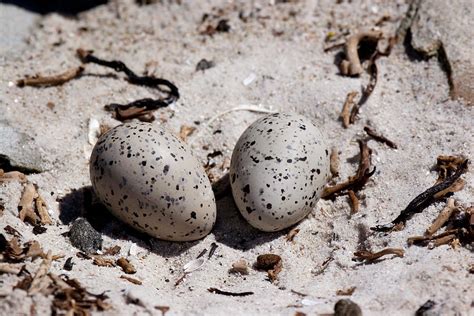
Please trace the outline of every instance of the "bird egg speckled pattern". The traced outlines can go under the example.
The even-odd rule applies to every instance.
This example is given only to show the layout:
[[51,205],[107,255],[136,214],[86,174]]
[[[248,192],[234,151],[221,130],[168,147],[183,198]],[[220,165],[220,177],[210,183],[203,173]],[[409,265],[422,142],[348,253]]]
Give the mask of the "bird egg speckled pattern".
[[278,231],[293,225],[307,216],[312,210],[329,178],[329,154],[324,137],[316,126],[306,117],[295,114],[276,113],[259,119],[246,129],[236,144],[231,160],[230,177],[232,192],[237,206],[245,219],[253,226],[264,231]]
[[211,231],[216,219],[216,205],[210,182],[202,166],[185,144],[169,132],[147,123],[128,123],[118,126],[101,136],[93,150],[90,161],[90,174],[93,187],[99,198],[117,218],[139,230],[157,238],[174,241],[189,241],[199,239],[205,236]]

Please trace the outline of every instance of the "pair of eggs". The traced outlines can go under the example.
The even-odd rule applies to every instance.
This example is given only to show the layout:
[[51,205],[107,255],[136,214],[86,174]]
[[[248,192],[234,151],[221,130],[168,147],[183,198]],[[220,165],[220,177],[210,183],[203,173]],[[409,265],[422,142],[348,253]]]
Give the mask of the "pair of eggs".
[[[90,174],[92,185],[99,199],[119,219],[137,229],[157,238],[174,241],[188,241],[200,239],[210,232],[216,220],[216,203],[210,182],[201,164],[186,144],[167,131],[146,123],[125,123],[114,128],[99,138],[93,150],[90,161]],[[310,120],[300,115],[277,113],[259,119],[246,129],[238,141],[233,152],[229,176],[235,202],[242,215],[252,226],[264,231],[277,231],[294,225],[309,214],[317,201],[329,175],[329,153],[322,134]]]

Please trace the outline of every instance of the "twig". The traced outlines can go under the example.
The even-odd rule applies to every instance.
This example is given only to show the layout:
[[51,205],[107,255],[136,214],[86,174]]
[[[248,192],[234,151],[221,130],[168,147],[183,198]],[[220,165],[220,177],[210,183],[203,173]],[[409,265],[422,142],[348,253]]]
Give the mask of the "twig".
[[139,280],[125,275],[121,275],[120,278],[123,279],[124,279],[134,284],[141,285],[142,285],[142,281]]
[[73,79],[78,77],[85,69],[82,65],[68,70],[63,73],[57,75],[49,76],[40,76],[40,75],[32,77],[28,77],[17,81],[17,86],[21,87],[28,86],[52,86],[61,85]]
[[447,178],[442,182],[433,186],[414,198],[402,212],[391,223],[383,225],[379,225],[370,229],[382,232],[392,231],[395,228],[403,228],[406,223],[414,214],[422,212],[427,207],[437,199],[442,197],[453,190],[453,184],[458,188],[457,180],[462,174],[466,172],[468,165],[468,159],[465,159],[456,172],[451,176]]
[[212,257],[216,250],[218,246],[214,241],[212,244],[211,242],[210,252],[209,250],[208,259],[210,259]]
[[393,142],[382,135],[379,134],[374,130],[368,126],[365,126],[364,129],[365,132],[371,137],[375,140],[379,142],[383,143],[390,147],[390,148],[397,149],[397,145]]
[[338,151],[334,146],[331,150],[330,157],[330,170],[333,177],[337,177],[339,174],[339,156]]
[[366,32],[361,32],[353,35],[348,38],[345,44],[345,51],[347,59],[341,62],[340,67],[341,74],[351,76],[356,76],[360,75],[363,71],[362,65],[358,53],[358,47],[361,40],[369,40],[377,42],[382,36],[382,32],[376,31],[368,31]]
[[392,254],[398,257],[403,257],[404,255],[404,250],[399,248],[387,248],[380,251],[374,253],[369,251],[365,250],[356,251],[354,254],[357,260],[371,262],[376,260],[382,257],[383,256]]
[[342,120],[344,128],[348,128],[350,124],[351,109],[352,109],[355,103],[354,100],[358,93],[356,91],[352,91],[347,94],[340,116]]
[[425,235],[431,236],[441,228],[451,216],[454,210],[456,210],[455,201],[453,198],[449,198],[444,209],[443,209],[435,220],[426,231]]
[[370,96],[374,90],[377,82],[378,74],[378,69],[376,61],[382,54],[376,51],[369,60],[369,64],[368,68],[370,76],[369,84],[363,89],[361,97],[357,104],[352,107],[350,118],[350,123],[353,124],[359,112],[361,107],[365,104]]
[[294,239],[296,236],[300,231],[300,229],[298,228],[294,228],[292,229],[288,232],[288,233],[285,238],[287,242],[294,242]]
[[359,200],[354,192],[355,191],[349,190],[348,193],[349,198],[351,202],[351,215],[355,214],[359,211],[360,207],[360,203]]
[[247,296],[252,295],[255,293],[253,292],[231,292],[225,291],[215,288],[209,288],[208,291],[212,293],[217,294],[228,296]]
[[366,142],[359,140],[360,156],[359,167],[357,172],[355,176],[350,176],[347,180],[341,183],[325,188],[321,196],[323,198],[328,198],[343,191],[351,189],[355,192],[361,189],[372,175],[376,172],[376,167],[370,172],[371,164],[370,159],[371,151]]
[[425,245],[428,243],[427,242],[443,238],[447,236],[456,235],[460,234],[460,229],[451,229],[437,235],[436,235],[414,236],[407,239],[407,244],[410,245]]

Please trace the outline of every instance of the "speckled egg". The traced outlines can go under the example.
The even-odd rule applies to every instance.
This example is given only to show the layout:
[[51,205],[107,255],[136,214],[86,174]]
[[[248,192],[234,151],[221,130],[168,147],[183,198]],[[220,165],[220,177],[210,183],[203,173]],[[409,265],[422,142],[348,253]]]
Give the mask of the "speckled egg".
[[139,230],[157,238],[174,241],[187,241],[199,239],[205,236],[211,231],[216,219],[216,205],[210,182],[202,166],[186,145],[171,133],[147,123],[127,123],[115,127],[99,138],[93,150],[90,160],[90,175],[93,188],[99,198],[117,218]]
[[329,154],[325,139],[317,127],[306,117],[295,114],[276,113],[259,119],[246,129],[236,144],[231,160],[230,177],[232,191],[236,205],[245,219],[253,226],[264,231],[278,231],[293,225],[307,216],[315,205],[329,177]]

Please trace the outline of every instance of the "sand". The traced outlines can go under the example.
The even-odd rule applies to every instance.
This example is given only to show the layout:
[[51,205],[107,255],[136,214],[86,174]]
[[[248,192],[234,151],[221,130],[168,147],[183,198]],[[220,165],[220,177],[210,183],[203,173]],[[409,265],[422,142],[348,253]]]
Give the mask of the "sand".
[[[354,125],[344,130],[338,117],[347,93],[365,86],[369,77],[352,78],[340,76],[335,60],[338,50],[323,52],[324,40],[329,31],[353,33],[370,28],[386,14],[391,18],[379,27],[387,35],[393,34],[409,7],[405,1],[298,1],[198,1],[164,1],[146,6],[120,0],[80,13],[75,18],[55,12],[41,15],[10,4],[0,4],[2,16],[20,17],[1,21],[1,37],[10,36],[2,45],[0,88],[1,120],[18,131],[29,135],[42,159],[39,166],[44,172],[28,175],[46,201],[54,222],[44,234],[34,235],[31,226],[20,221],[17,209],[22,187],[17,181],[0,185],[0,200],[5,206],[0,228],[10,225],[22,233],[24,241],[37,239],[44,249],[66,257],[52,263],[51,272],[76,278],[92,293],[107,291],[112,308],[105,315],[162,314],[155,306],[170,306],[169,315],[294,315],[297,311],[312,315],[332,313],[335,302],[341,298],[335,291],[357,287],[349,298],[359,305],[365,315],[411,315],[428,300],[436,301],[432,315],[473,315],[474,282],[467,266],[474,263],[473,250],[446,245],[431,249],[407,245],[406,238],[422,234],[444,206],[444,202],[435,203],[409,221],[403,231],[369,236],[367,243],[372,250],[394,247],[406,250],[403,258],[389,256],[374,264],[361,264],[352,260],[359,243],[359,230],[389,222],[418,194],[435,183],[438,174],[432,169],[438,155],[463,155],[472,159],[474,138],[473,127],[474,108],[464,101],[451,99],[447,77],[437,58],[418,58],[409,54],[403,45],[396,46],[392,54],[377,61],[379,72],[377,85]],[[264,114],[248,111],[228,112],[208,125],[207,121],[217,114],[237,107],[248,106],[277,111],[296,112],[310,117],[327,136],[328,142],[341,153],[340,182],[357,170],[358,140],[365,137],[363,127],[368,124],[398,144],[396,151],[376,141],[369,141],[377,171],[359,194],[363,201],[359,213],[351,217],[347,197],[319,201],[313,212],[297,226],[300,230],[292,243],[285,240],[287,230],[280,233],[262,233],[249,226],[237,211],[229,192],[218,200],[218,220],[211,234],[196,243],[174,243],[155,240],[126,229],[123,224],[111,218],[103,228],[104,247],[121,245],[121,255],[129,258],[138,271],[132,276],[144,282],[140,286],[119,278],[123,273],[120,268],[100,267],[76,256],[77,251],[62,234],[68,231],[72,219],[83,214],[90,183],[87,161],[93,146],[88,142],[88,125],[91,117],[112,127],[120,123],[103,110],[104,104],[129,102],[139,98],[155,96],[155,91],[128,84],[121,75],[95,65],[88,65],[82,77],[60,86],[46,88],[18,87],[13,83],[26,75],[58,73],[81,64],[74,53],[79,47],[93,50],[100,58],[121,60],[138,73],[148,72],[175,82],[182,96],[173,106],[156,111],[157,120],[153,123],[178,134],[182,125],[194,126],[197,130],[187,139],[204,165],[208,153],[218,150],[224,155],[214,158],[218,166],[228,159],[239,136],[247,126]],[[13,288],[20,277],[3,273],[0,277],[0,315],[29,314],[33,304],[38,314],[49,314],[52,298],[37,294],[29,297],[23,290]],[[257,255],[274,252],[282,257],[283,269],[275,283],[269,282],[266,273],[251,268],[247,276],[229,273],[232,263],[243,258],[253,265]],[[218,246],[215,254],[177,286],[184,265],[215,242]],[[454,197],[461,205],[471,205],[474,191],[474,178],[471,170],[463,176],[467,183]],[[209,23],[214,25],[221,19],[229,19],[230,31],[209,36],[199,34]],[[207,292],[210,287],[236,292],[253,291],[253,296],[229,297]],[[447,48],[469,50],[470,42],[453,37]],[[452,23],[472,23],[472,10],[461,16],[449,15]],[[203,58],[214,61],[215,67],[202,71],[195,71],[196,64]],[[69,272],[62,269],[67,257],[73,257],[74,268]],[[41,260],[26,264],[29,271],[36,271]],[[334,258],[323,272],[319,270],[328,257]],[[226,171],[215,168],[214,176],[222,176]],[[201,22],[204,13],[210,14],[208,21]],[[129,298],[138,298],[139,304],[133,304]]]

